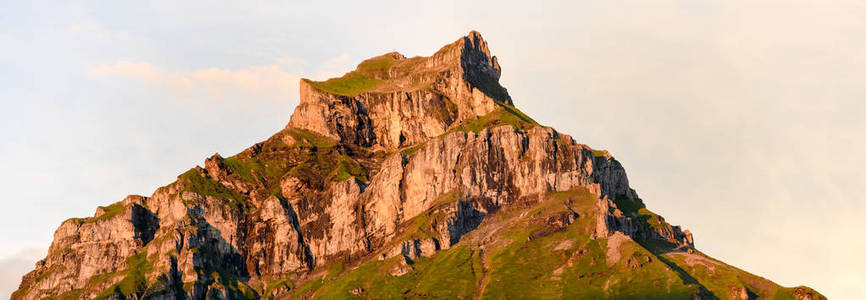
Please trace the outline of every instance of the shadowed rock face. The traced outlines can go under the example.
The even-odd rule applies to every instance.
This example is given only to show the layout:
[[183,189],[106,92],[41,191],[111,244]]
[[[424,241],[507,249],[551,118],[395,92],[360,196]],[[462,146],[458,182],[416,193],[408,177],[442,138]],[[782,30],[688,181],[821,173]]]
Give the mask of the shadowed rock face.
[[[365,61],[354,71],[349,73],[343,81],[333,80],[318,83],[303,79],[300,84],[300,103],[292,117],[288,127],[304,129],[348,143],[366,147],[375,146],[392,149],[422,143],[443,133],[457,122],[488,114],[497,108],[498,104],[511,105],[511,100],[506,90],[498,82],[501,71],[496,58],[491,55],[486,43],[476,31],[444,47],[432,56],[407,58],[397,53],[391,53]],[[364,89],[342,89],[365,80],[373,82]]]
[[[133,196],[98,210],[93,217],[67,220],[58,228],[47,257],[25,276],[13,299],[63,297],[75,299],[110,298],[202,299],[344,297],[380,298],[409,297],[470,297],[508,295],[509,280],[538,271],[525,294],[548,298],[652,296],[672,298],[741,298],[787,295],[801,299],[822,299],[821,295],[805,286],[790,290],[712,259],[695,250],[692,235],[647,210],[629,183],[622,165],[605,151],[594,150],[551,128],[539,125],[514,107],[506,89],[497,83],[502,70],[480,34],[474,31],[427,57],[407,58],[394,52],[362,62],[357,69],[342,77],[319,82],[304,79],[300,83],[301,100],[286,127],[268,139],[226,159],[217,153],[148,197]],[[548,288],[537,295],[529,292],[536,287]],[[524,272],[509,273],[509,267],[522,267]],[[445,281],[450,288],[433,288]],[[554,254],[547,262],[533,262]],[[396,290],[408,281],[415,284]]]

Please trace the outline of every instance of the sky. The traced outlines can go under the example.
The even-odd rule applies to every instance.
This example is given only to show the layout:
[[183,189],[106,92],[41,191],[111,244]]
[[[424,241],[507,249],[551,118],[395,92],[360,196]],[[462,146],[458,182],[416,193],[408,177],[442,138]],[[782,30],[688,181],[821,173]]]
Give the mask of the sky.
[[743,0],[719,1],[574,1],[531,3],[524,1],[352,1],[344,3],[320,1],[245,1],[238,3],[215,1],[1,1],[0,6],[0,221],[0,298],[7,298],[36,261],[44,257],[55,230],[66,218],[92,215],[96,207],[118,201],[128,194],[148,195],[216,152],[230,156],[284,128],[298,100],[299,78],[325,79],[347,72],[364,59],[396,50],[407,56],[427,56],[474,29],[481,32],[502,66],[502,81],[517,107],[537,120],[595,148],[608,149],[626,168],[631,184],[651,210],[692,231],[699,251],[785,286],[809,285],[832,299],[866,299],[866,241],[861,230],[866,224],[866,103],[866,3],[861,1]]

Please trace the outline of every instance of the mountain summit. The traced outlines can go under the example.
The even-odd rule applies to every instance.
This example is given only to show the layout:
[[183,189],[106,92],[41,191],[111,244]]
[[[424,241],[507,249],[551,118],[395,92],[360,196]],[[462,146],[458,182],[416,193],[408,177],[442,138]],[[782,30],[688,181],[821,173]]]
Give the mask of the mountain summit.
[[785,288],[714,259],[696,250],[691,234],[649,210],[628,183],[625,170],[607,151],[594,149],[537,122],[515,108],[506,89],[499,85],[500,65],[479,33],[473,31],[428,57],[407,58],[396,52],[368,59],[343,76],[322,81],[300,80],[300,101],[287,126],[268,139],[228,158],[215,154],[147,197],[134,195],[97,210],[93,217],[68,219],[57,229],[47,257],[25,276],[12,299],[115,299],[458,298],[515,298],[826,299],[808,287]]

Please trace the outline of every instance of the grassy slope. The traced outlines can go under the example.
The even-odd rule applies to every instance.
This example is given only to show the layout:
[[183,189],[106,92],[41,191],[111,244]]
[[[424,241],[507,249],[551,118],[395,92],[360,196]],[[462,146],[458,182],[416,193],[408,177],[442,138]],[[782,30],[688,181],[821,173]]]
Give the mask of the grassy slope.
[[[591,196],[584,189],[569,192],[552,194],[547,201],[519,211],[500,212],[481,226],[507,228],[495,232],[495,242],[482,248],[471,238],[466,238],[450,249],[441,251],[430,257],[416,260],[410,272],[401,276],[389,275],[388,270],[400,264],[401,258],[391,258],[383,261],[371,260],[352,270],[326,276],[309,281],[295,292],[295,296],[311,296],[322,299],[369,298],[389,299],[411,297],[458,298],[475,298],[481,292],[484,299],[543,298],[595,298],[599,297],[686,299],[698,291],[698,284],[684,284],[678,274],[656,259],[653,254],[636,243],[627,241],[619,248],[621,259],[611,266],[607,265],[607,239],[589,239],[594,221]],[[549,217],[571,212],[569,208],[583,215],[563,230],[551,232],[545,222]],[[629,259],[636,261],[641,258],[650,260],[638,268],[628,265]]]
[[[595,220],[592,197],[584,189],[567,192],[553,193],[549,199],[531,210],[522,220],[516,220],[519,225],[504,233],[502,237],[511,241],[507,245],[490,249],[489,283],[485,288],[484,298],[493,299],[509,298],[513,295],[524,295],[530,298],[641,298],[685,299],[697,292],[697,286],[684,284],[677,274],[652,257],[651,253],[630,240],[625,240],[618,250],[621,259],[608,266],[607,257],[607,239],[590,239]],[[562,231],[547,234],[544,223],[532,220],[545,220],[549,216],[568,212],[567,207],[580,214],[577,220]],[[629,265],[628,260],[645,262],[642,267],[634,267]]]
[[399,264],[399,258],[394,258],[382,261],[372,260],[348,272],[331,276],[326,276],[321,285],[313,294],[316,298],[327,299],[342,299],[355,297],[351,290],[362,291],[364,297],[379,299],[391,299],[409,297],[457,298],[461,296],[471,295],[474,290],[477,279],[475,273],[477,265],[472,263],[478,255],[469,246],[459,246],[446,251],[440,252],[430,258],[418,260],[412,265],[413,271],[402,276],[392,276],[387,273],[389,269]]
[[[392,277],[387,271],[400,265],[403,258],[390,258],[383,261],[372,259],[353,269],[340,265],[339,271],[330,270],[329,274],[306,282],[292,293],[295,298],[341,299],[362,298],[388,299],[422,297],[440,298],[529,299],[591,299],[604,298],[627,299],[691,299],[694,294],[701,293],[705,296],[731,299],[735,287],[746,287],[749,296],[761,299],[793,299],[794,288],[784,288],[764,279],[714,260],[701,253],[672,252],[663,245],[623,239],[616,251],[619,257],[615,262],[609,260],[608,238],[590,239],[595,220],[592,196],[586,190],[579,189],[571,191],[551,193],[546,200],[524,209],[499,212],[488,217],[481,226],[452,248],[441,251],[430,257],[416,260],[407,274]],[[575,222],[560,230],[551,229],[549,218],[573,212],[579,215]],[[480,247],[479,240],[483,240],[485,234],[493,234],[493,242]],[[410,233],[400,239],[419,238]],[[699,264],[692,261],[695,257],[701,259]]]
[[116,294],[121,294],[127,296],[143,293],[147,288],[147,281],[144,275],[152,269],[152,265],[147,259],[147,252],[141,252],[141,253],[128,257],[126,261],[127,266],[126,270],[120,271],[115,274],[108,274],[109,277],[120,275],[124,276],[121,281],[111,286],[95,297],[95,299],[104,299],[109,296]]
[[[262,152],[256,155],[252,155],[243,152],[237,155],[223,159],[223,163],[242,179],[256,185],[268,187],[276,191],[282,178],[286,176],[293,176],[316,186],[322,186],[334,181],[344,181],[353,177],[361,182],[368,182],[368,171],[333,140],[306,130],[290,128],[278,133],[262,144]],[[293,141],[291,145],[285,143],[283,138],[289,138]]]
[[371,58],[362,62],[357,69],[342,76],[343,77],[332,78],[325,81],[308,81],[314,88],[333,94],[347,96],[355,96],[366,91],[373,89],[381,84],[394,63],[396,59],[390,54],[386,54],[378,57]]
[[[267,282],[260,291],[265,296],[280,287],[291,289],[294,297],[311,297],[327,299],[354,298],[404,298],[409,297],[509,299],[521,296],[528,298],[661,298],[668,299],[689,298],[703,287],[719,298],[730,298],[733,287],[745,287],[751,296],[776,299],[793,299],[794,288],[786,288],[698,253],[671,252],[663,246],[655,247],[650,243],[625,240],[618,249],[619,262],[608,265],[608,239],[590,239],[594,220],[591,196],[584,190],[550,193],[547,200],[523,210],[496,213],[481,226],[494,226],[496,222],[507,224],[507,229],[496,232],[495,242],[484,248],[466,239],[451,249],[441,251],[431,257],[416,260],[407,274],[392,277],[388,271],[400,265],[402,259],[370,260],[352,269],[332,268],[327,275],[303,282],[300,286],[285,278]],[[304,130],[286,129],[265,142],[265,147],[275,147],[302,160],[298,163],[239,154],[222,161],[245,181],[271,187],[284,176],[291,175],[307,180],[314,177],[325,183],[353,178],[367,182],[367,171],[354,159],[340,152],[335,141]],[[313,84],[318,88],[337,94],[353,95],[375,87],[380,80],[374,78],[392,67],[392,58],[384,56],[364,61],[359,68],[343,77]],[[519,129],[526,129],[539,124],[514,107],[500,104],[499,108],[487,115],[461,123],[450,131],[478,132],[487,128],[509,125]],[[129,269],[95,278],[123,276],[123,280],[104,291],[103,296],[117,292],[126,295],[142,292],[144,275],[151,268],[144,254],[132,256],[127,262]],[[248,205],[238,194],[192,169],[177,178],[186,185],[186,190],[227,200],[229,205]],[[564,230],[549,232],[547,224],[538,220],[575,210],[581,216]],[[443,217],[431,212],[408,221],[410,229],[401,239],[431,237],[424,229],[430,218]],[[616,202],[627,213],[646,220],[651,226],[658,217],[639,203]],[[104,216],[80,219],[80,222],[93,222],[112,217],[125,208],[117,203],[107,207]],[[291,145],[280,144],[280,135],[290,135],[295,142]],[[409,156],[421,148],[423,144],[402,150]],[[452,194],[443,195],[444,203],[456,201]],[[593,153],[599,158],[608,154],[599,150]],[[75,296],[83,291],[75,290],[65,296]]]
[[[367,180],[367,172],[358,162],[342,152],[335,141],[305,130],[293,129],[286,129],[262,144],[262,153],[256,156],[243,153],[222,160],[223,163],[242,179],[263,186],[275,186],[283,176],[295,176],[305,180],[319,179],[325,182],[344,180],[354,177],[362,182]],[[152,272],[152,265],[144,252],[127,258],[127,269],[115,272],[93,276],[85,288],[70,291],[61,295],[56,299],[73,299],[101,285],[110,279],[121,278],[120,282],[103,289],[97,298],[104,298],[115,294],[130,295],[143,293],[149,286],[158,286],[163,283],[149,281],[145,279],[147,273]],[[239,193],[206,176],[199,169],[193,168],[178,176],[177,184],[182,185],[182,190],[223,200],[225,205],[235,208],[251,208],[251,203]],[[238,280],[215,270],[213,276],[222,285],[240,297],[252,298],[250,287]],[[98,217],[76,218],[71,220],[82,223],[90,223],[115,217],[128,207],[119,202],[105,207],[105,213]],[[283,279],[266,284],[263,291],[269,292],[281,286],[293,288],[292,281]],[[284,135],[289,135],[294,142],[287,146],[283,141]],[[284,157],[292,157],[297,158],[291,162]],[[47,272],[40,277],[48,276]],[[196,203],[186,203],[191,206]]]
[[538,123],[514,107],[509,105],[502,104],[498,104],[500,107],[489,113],[476,119],[468,120],[448,131],[446,134],[455,131],[473,132],[477,133],[484,129],[500,126],[509,125],[518,129],[527,129],[531,127],[539,125]]
[[690,253],[670,252],[659,254],[660,256],[683,270],[699,282],[717,297],[724,299],[734,297],[732,287],[742,287],[746,289],[749,296],[764,299],[795,299],[793,295],[794,288],[783,287],[766,279],[752,274],[714,259],[700,252]]
[[[265,284],[257,291],[265,296],[280,287],[288,288],[294,297],[311,297],[325,299],[357,298],[361,297],[383,299],[414,297],[510,299],[515,298],[594,298],[687,299],[702,287],[721,299],[731,298],[737,287],[746,287],[750,296],[766,299],[793,299],[794,288],[786,288],[698,253],[675,252],[663,245],[642,241],[625,240],[618,248],[620,258],[617,263],[608,264],[608,239],[590,239],[595,220],[592,196],[584,190],[550,193],[546,200],[529,207],[512,211],[502,211],[488,217],[482,227],[502,225],[507,229],[495,232],[494,243],[482,248],[470,238],[466,238],[453,248],[441,251],[431,257],[416,260],[408,273],[401,276],[391,276],[388,271],[402,264],[402,258],[392,258],[382,261],[373,259],[353,268],[332,268],[327,275],[303,282],[300,286],[286,277]],[[345,155],[328,151],[338,146],[334,141],[302,130],[288,129],[265,143],[265,148],[274,147],[293,152],[306,153],[299,164],[275,163],[267,158],[239,155],[224,159],[224,163],[246,181],[268,185],[289,174],[300,177],[313,176],[324,177],[326,181],[347,179],[353,177],[366,181],[366,171]],[[151,268],[143,253],[129,258],[127,270],[95,277],[91,285],[120,275],[124,279],[105,290],[101,296],[117,293],[127,295],[139,293],[147,286],[143,275]],[[512,107],[503,106],[489,115],[461,124],[456,130],[479,132],[485,128],[508,125],[524,129],[538,124]],[[227,205],[247,205],[241,196],[192,169],[178,177],[187,190],[228,200]],[[431,220],[444,217],[432,210],[406,222],[408,229],[400,235],[400,240],[432,237],[425,229]],[[550,230],[545,218],[574,211],[581,216],[564,230]],[[621,208],[652,225],[657,216],[645,208],[642,203],[618,203]],[[116,204],[106,207],[106,212],[100,219],[111,217],[122,211],[123,206]],[[436,203],[447,204],[457,200],[453,193],[446,193]],[[282,134],[290,135],[294,142],[291,146],[277,142]],[[59,298],[75,297],[85,290],[73,290]],[[402,150],[410,155],[424,145]],[[234,289],[247,291],[250,287],[237,285]],[[300,173],[301,168],[309,169],[309,174]],[[96,217],[80,220],[92,223]]]

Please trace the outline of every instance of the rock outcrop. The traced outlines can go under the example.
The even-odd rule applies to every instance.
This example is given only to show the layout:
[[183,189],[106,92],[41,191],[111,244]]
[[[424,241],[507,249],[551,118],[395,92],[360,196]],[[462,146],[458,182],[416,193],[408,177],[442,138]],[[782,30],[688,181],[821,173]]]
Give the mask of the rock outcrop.
[[[717,289],[715,279],[701,277],[677,261],[680,256],[705,257],[695,250],[691,234],[648,210],[629,184],[624,168],[607,152],[593,149],[556,130],[540,125],[514,107],[506,89],[498,83],[501,67],[478,32],[472,32],[428,57],[407,58],[396,52],[366,60],[345,76],[324,81],[300,80],[301,101],[287,126],[270,138],[226,159],[217,153],[148,197],[130,196],[120,202],[98,209],[94,217],[66,220],[57,231],[48,254],[23,280],[13,299],[68,298],[235,299],[239,298],[340,297],[381,298],[443,296],[476,297],[508,290],[489,288],[506,281],[490,279],[508,273],[502,270],[551,253],[559,253],[554,262],[544,264],[543,280],[559,287],[546,297],[568,297],[565,281],[607,279],[589,284],[603,297],[638,295],[623,287],[659,276],[642,292],[688,298],[772,296],[781,291],[799,298],[822,297],[806,287],[788,290],[748,274]],[[424,287],[439,282],[442,272],[460,274],[469,266],[472,276],[460,294],[438,295],[445,290]],[[373,278],[416,278],[418,284],[390,295]],[[546,252],[507,263],[509,257],[540,247],[540,243],[548,243]],[[379,276],[352,277],[369,270],[382,270]],[[593,262],[599,252],[604,261]]]

